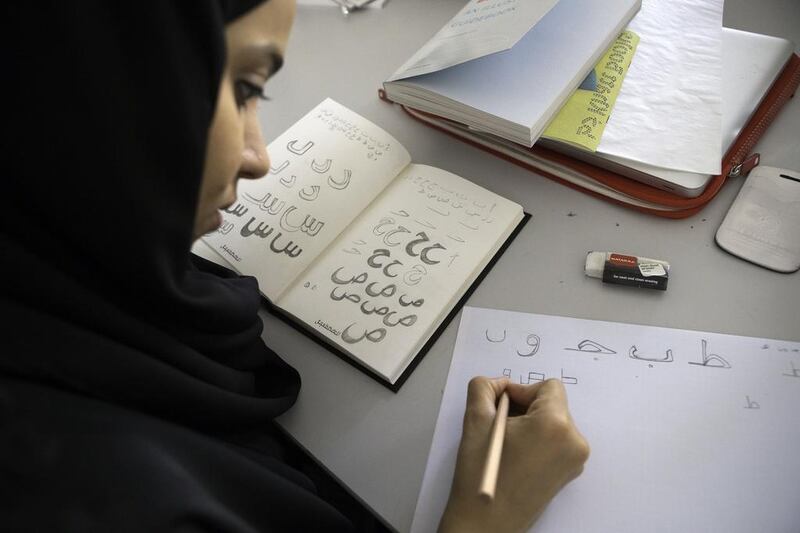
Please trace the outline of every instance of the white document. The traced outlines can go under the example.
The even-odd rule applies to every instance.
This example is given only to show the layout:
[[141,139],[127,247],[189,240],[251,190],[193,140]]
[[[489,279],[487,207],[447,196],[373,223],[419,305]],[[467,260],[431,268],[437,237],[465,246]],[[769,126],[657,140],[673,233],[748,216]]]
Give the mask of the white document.
[[597,150],[598,152],[660,167],[702,174],[716,175],[721,172],[722,146],[722,80],[722,22],[723,0],[643,0],[641,9],[627,27],[640,36],[639,45]]
[[559,0],[472,0],[386,81],[392,81],[433,72],[497,52],[511,49]]
[[593,450],[582,475],[557,495],[531,530],[539,532],[755,532],[795,532],[800,524],[800,425],[796,411],[800,405],[800,342],[794,342],[465,307],[411,531],[434,531],[446,503],[453,475],[469,379],[475,375],[506,376],[517,382],[527,383],[549,378],[561,379],[567,390],[571,414]]

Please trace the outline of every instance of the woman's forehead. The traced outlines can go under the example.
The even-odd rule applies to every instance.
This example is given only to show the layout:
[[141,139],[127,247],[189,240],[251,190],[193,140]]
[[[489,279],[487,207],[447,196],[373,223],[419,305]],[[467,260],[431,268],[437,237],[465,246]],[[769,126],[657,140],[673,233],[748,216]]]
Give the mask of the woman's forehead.
[[265,53],[269,53],[274,58],[275,54],[282,57],[286,46],[294,16],[295,6],[294,0],[273,0],[260,4],[226,26],[226,33],[229,47],[243,50],[249,48],[261,48]]

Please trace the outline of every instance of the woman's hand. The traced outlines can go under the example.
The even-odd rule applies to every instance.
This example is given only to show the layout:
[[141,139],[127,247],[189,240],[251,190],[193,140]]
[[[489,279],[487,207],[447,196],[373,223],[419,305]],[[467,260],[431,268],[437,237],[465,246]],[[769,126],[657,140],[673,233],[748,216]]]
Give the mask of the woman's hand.
[[[506,378],[496,379],[477,377],[470,380],[462,435],[450,497],[440,524],[440,532],[463,532],[476,531],[487,532],[524,531],[536,520],[549,502],[563,486],[580,474],[589,455],[589,446],[574,424],[567,407],[566,393],[561,382],[553,379],[527,386],[511,383]],[[508,418],[495,496],[492,502],[479,496],[479,488],[498,399],[504,390],[508,392],[513,413],[515,409],[524,413]]]

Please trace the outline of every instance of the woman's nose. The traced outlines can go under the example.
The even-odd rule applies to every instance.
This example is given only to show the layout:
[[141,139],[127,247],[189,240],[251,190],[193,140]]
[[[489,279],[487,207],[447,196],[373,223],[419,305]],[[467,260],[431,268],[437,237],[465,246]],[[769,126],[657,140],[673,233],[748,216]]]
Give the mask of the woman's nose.
[[242,155],[242,160],[240,168],[239,177],[250,179],[254,179],[262,177],[268,172],[270,163],[268,155],[265,147],[263,143],[259,145],[245,145]]
[[268,172],[270,163],[257,114],[253,111],[248,112],[244,135],[244,146],[242,154],[242,159],[239,173],[240,177],[252,179],[263,177]]

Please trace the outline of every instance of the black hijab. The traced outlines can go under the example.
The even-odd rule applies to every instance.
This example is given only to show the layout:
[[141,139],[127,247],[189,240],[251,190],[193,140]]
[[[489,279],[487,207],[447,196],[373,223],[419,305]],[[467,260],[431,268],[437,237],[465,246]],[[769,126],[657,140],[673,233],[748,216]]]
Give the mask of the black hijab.
[[[22,2],[3,5],[11,42],[6,47],[6,95],[15,117],[4,117],[3,205],[0,211],[0,323],[0,490],[0,523],[27,522],[32,504],[51,510],[49,526],[87,530],[148,530],[209,524],[211,529],[265,530],[307,523],[342,524],[340,516],[313,497],[300,479],[269,457],[249,454],[230,444],[229,436],[258,431],[293,404],[299,391],[299,376],[262,343],[257,284],[188,253],[209,128],[225,58],[224,25],[259,2],[114,1]],[[123,516],[137,517],[148,508],[151,515],[143,522],[119,523]],[[306,523],[286,513],[303,507]]]

